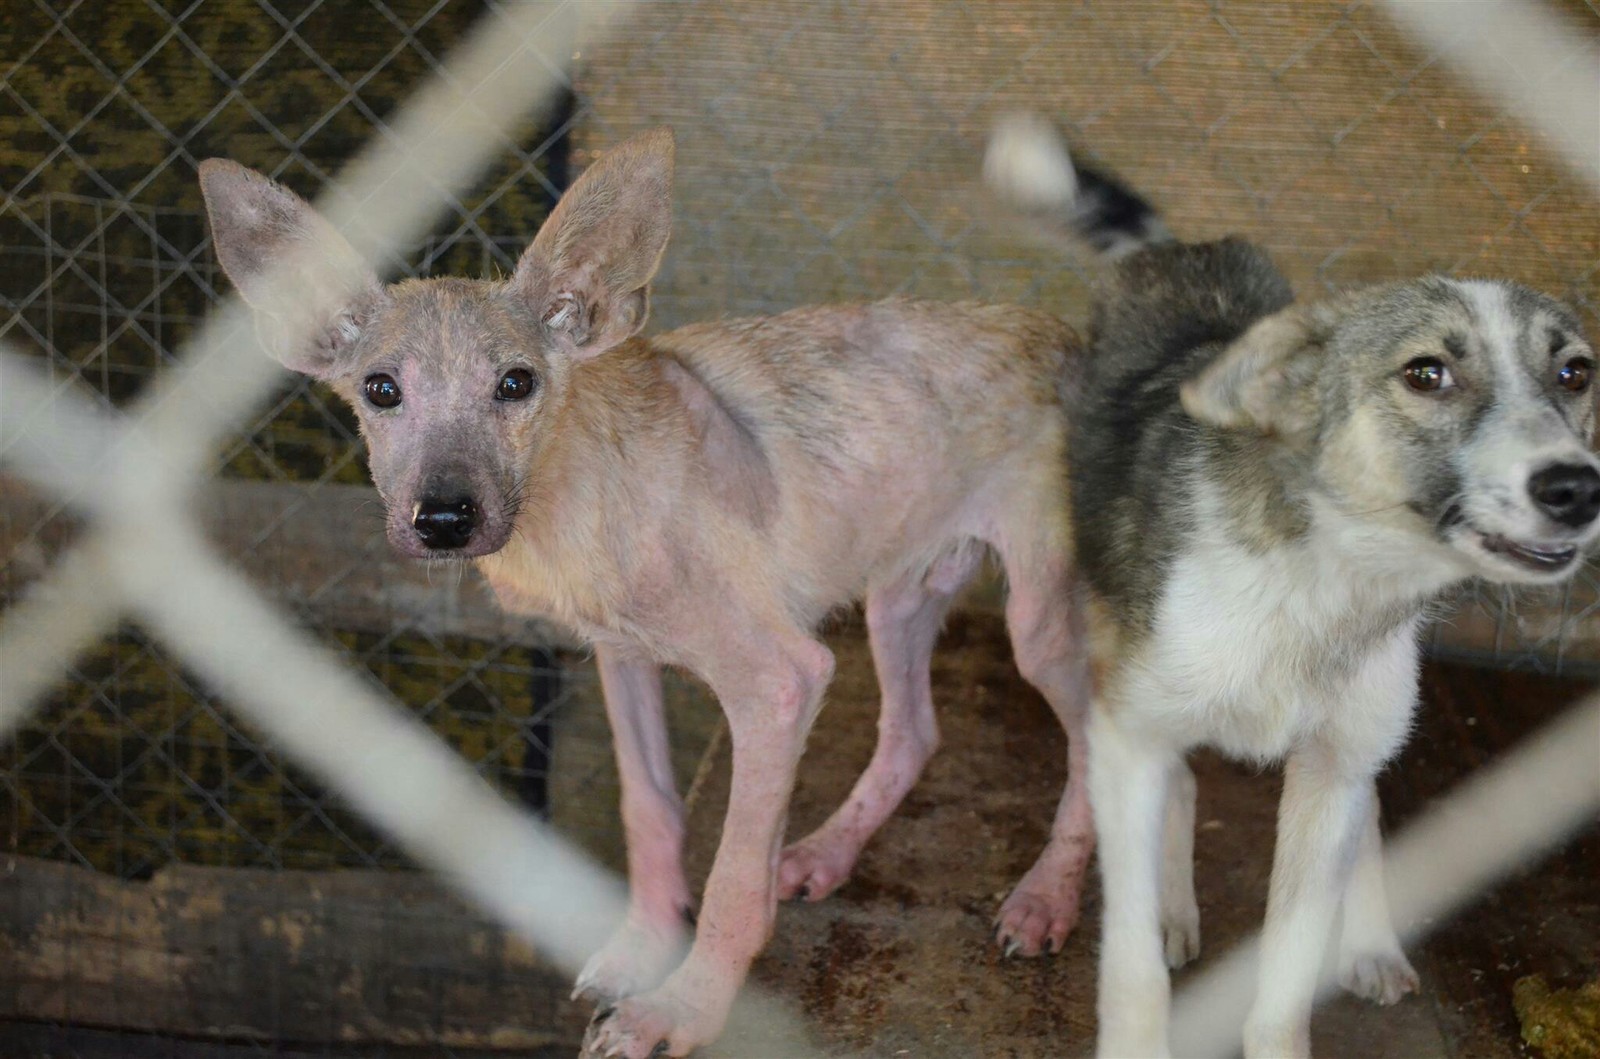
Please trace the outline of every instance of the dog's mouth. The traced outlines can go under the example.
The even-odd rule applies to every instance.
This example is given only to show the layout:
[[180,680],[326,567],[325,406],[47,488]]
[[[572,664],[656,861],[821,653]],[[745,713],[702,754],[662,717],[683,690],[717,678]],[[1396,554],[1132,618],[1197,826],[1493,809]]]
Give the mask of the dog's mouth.
[[1572,564],[1577,557],[1579,549],[1574,545],[1537,544],[1520,542],[1502,535],[1480,534],[1480,545],[1486,551],[1509,560],[1531,571],[1544,573],[1558,571]]
[[421,538],[412,525],[391,520],[386,527],[389,544],[397,554],[405,558],[423,560],[433,563],[465,562],[498,552],[508,544],[512,535],[511,525],[498,521],[479,527],[464,542],[447,547],[431,546]]
[[1501,533],[1486,532],[1468,523],[1460,506],[1452,505],[1440,519],[1441,534],[1472,546],[1468,548],[1493,558],[1497,563],[1507,565],[1540,579],[1554,575],[1558,576],[1575,566],[1581,551],[1578,544],[1568,541],[1545,541],[1520,539]]

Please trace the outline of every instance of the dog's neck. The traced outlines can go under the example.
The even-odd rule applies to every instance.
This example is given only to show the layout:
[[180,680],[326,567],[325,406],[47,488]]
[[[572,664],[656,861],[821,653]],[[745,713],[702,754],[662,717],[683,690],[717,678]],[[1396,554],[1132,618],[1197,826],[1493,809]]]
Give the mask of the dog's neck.
[[775,489],[760,449],[713,393],[689,368],[641,339],[574,368],[565,401],[544,426],[544,440],[530,469],[515,532],[505,549],[478,562],[502,603],[510,610],[542,613],[566,622],[592,638],[609,632],[648,645],[654,635],[649,625],[665,599],[679,592],[704,536],[719,535],[710,523],[761,526],[775,506]]
[[1257,554],[1277,551],[1302,567],[1304,573],[1337,594],[1347,587],[1353,600],[1386,612],[1398,607],[1419,608],[1472,574],[1457,558],[1422,535],[1415,514],[1404,508],[1380,511],[1353,510],[1337,500],[1337,491],[1321,479],[1310,453],[1286,448],[1277,440],[1220,430],[1209,437],[1202,456],[1207,495],[1201,502],[1211,507],[1215,524],[1225,528],[1225,542]]
[[1310,502],[1310,528],[1306,540],[1306,553],[1323,564],[1325,583],[1343,582],[1350,587],[1351,599],[1375,610],[1409,609],[1417,612],[1452,587],[1470,578],[1470,571],[1446,549],[1420,536],[1409,511],[1379,513],[1346,511],[1323,495],[1313,493]]

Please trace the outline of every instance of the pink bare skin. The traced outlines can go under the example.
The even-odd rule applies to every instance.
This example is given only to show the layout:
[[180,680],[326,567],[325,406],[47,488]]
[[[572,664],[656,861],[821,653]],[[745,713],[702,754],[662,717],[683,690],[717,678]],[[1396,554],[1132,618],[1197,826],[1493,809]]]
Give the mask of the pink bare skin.
[[[932,648],[949,602],[976,566],[960,555],[921,582],[893,585],[867,598],[866,613],[869,637],[882,694],[878,742],[871,762],[842,806],[816,831],[783,850],[779,871],[780,897],[819,902],[847,880],[862,849],[913,786],[939,742],[929,677]],[[1019,664],[1049,702],[1069,734],[1069,778],[1045,850],[1001,906],[994,923],[995,938],[1005,955],[1030,957],[1059,952],[1077,922],[1081,889],[1095,838],[1086,784],[1086,745],[1083,729],[1087,674],[1074,647],[1082,631],[1038,622],[1037,613],[1053,613],[1053,604],[1026,587],[1013,594],[1008,613],[1013,632],[1037,627],[1025,658],[1019,648]]]
[[933,648],[950,601],[975,568],[981,556],[970,552],[957,556],[934,576],[906,578],[868,594],[865,610],[870,646],[881,689],[879,737],[872,760],[845,802],[816,832],[783,850],[779,867],[779,897],[819,901],[833,892],[849,875],[862,848],[911,789],[940,740],[931,695],[930,668]]
[[[720,321],[641,340],[649,287],[670,231],[672,139],[663,129],[608,150],[568,192],[506,281],[347,282],[308,266],[298,296],[281,300],[259,282],[265,263],[311,244],[347,261],[350,249],[297,196],[238,165],[211,160],[200,169],[219,261],[275,337],[285,316],[312,313],[319,324],[310,342],[280,341],[284,362],[327,382],[357,409],[395,548],[427,559],[472,558],[506,609],[562,620],[596,645],[622,782],[631,887],[628,917],[579,977],[578,990],[604,1002],[585,1043],[589,1056],[683,1056],[719,1035],[751,962],[770,936],[781,890],[838,885],[864,842],[910,787],[935,742],[927,663],[943,608],[984,550],[997,552],[1014,588],[1007,611],[1019,667],[1074,732],[1083,717],[1081,637],[1070,561],[1062,395],[1079,346],[1057,318],[1017,307],[904,301],[804,309],[769,318]],[[883,747],[831,828],[780,867],[783,828],[799,761],[834,665],[814,630],[828,611],[865,597],[884,694]],[[727,716],[733,755],[730,805],[692,939],[684,921],[690,898],[681,863],[683,812],[669,769],[658,666],[677,665],[706,680]],[[1069,855],[1047,854],[1052,914],[1015,923],[1040,948],[1069,922],[1091,834],[1071,785],[1063,806]]]
[[683,810],[674,782],[664,713],[660,669],[650,660],[630,656],[609,645],[598,645],[596,655],[603,694],[621,772],[621,806],[631,887],[628,913],[604,948],[590,959],[579,975],[572,994],[607,998],[625,996],[655,988],[678,963],[687,950],[693,903],[682,866]]

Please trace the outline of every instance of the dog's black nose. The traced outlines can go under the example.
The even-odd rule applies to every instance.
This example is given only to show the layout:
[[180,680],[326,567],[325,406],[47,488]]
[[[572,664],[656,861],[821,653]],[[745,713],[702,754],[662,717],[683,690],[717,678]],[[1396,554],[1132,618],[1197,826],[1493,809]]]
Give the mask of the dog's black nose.
[[467,545],[478,522],[479,513],[476,504],[469,497],[450,501],[423,500],[417,503],[414,510],[412,524],[423,544],[430,548],[441,549],[457,549]]
[[1587,464],[1554,464],[1531,475],[1528,485],[1529,494],[1541,510],[1551,519],[1574,528],[1589,525],[1600,513],[1600,473]]

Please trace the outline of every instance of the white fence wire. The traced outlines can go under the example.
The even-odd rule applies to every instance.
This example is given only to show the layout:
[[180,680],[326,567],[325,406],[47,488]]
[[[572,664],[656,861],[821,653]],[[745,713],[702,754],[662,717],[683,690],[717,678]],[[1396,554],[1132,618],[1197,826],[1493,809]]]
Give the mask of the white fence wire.
[[[187,348],[182,364],[160,377],[125,415],[108,414],[6,350],[0,357],[0,461],[88,514],[93,528],[0,624],[0,736],[15,729],[76,653],[130,613],[225,694],[232,705],[411,852],[570,972],[599,944],[621,911],[622,887],[546,826],[506,803],[439,741],[296,630],[213,550],[194,523],[191,500],[218,441],[251,411],[278,374],[253,337],[246,311],[235,297],[213,314]],[[509,123],[564,82],[563,71],[578,45],[629,13],[633,0],[570,1],[493,6],[472,35],[362,154],[320,205],[367,261],[382,261],[422,233],[441,199],[450,197],[502,146]],[[1392,843],[1388,859],[1391,899],[1400,929],[1412,937],[1512,866],[1534,856],[1600,809],[1600,700],[1591,699],[1428,813]],[[1600,94],[1600,57],[1563,41],[1528,5],[1477,0],[1395,0],[1388,7],[1548,137],[1600,193],[1600,130],[1593,107]],[[1226,1054],[1234,1049],[1255,976],[1248,945],[1218,961],[1176,998],[1174,1035],[1180,1055]],[[805,1029],[779,1005],[753,994],[736,1018],[759,1018],[767,1039],[806,1040]]]
[[[291,755],[431,867],[570,974],[602,943],[623,912],[623,888],[550,827],[509,805],[436,738],[297,631],[215,553],[194,523],[188,500],[217,440],[259,400],[280,371],[254,338],[247,308],[234,296],[212,317],[190,344],[181,367],[163,376],[125,417],[99,412],[67,386],[54,385],[13,351],[0,352],[0,460],[85,511],[94,523],[89,536],[0,625],[0,737],[10,732],[79,651],[129,609]],[[475,174],[514,119],[565,81],[561,72],[580,41],[626,13],[632,1],[524,3],[490,14],[435,79],[427,83],[319,206],[362,256],[342,263],[352,277],[420,234],[441,199]],[[291,290],[298,271],[326,248],[311,244],[273,269],[267,289]],[[768,1038],[783,1036],[781,1011],[753,996]],[[309,331],[317,321],[302,317],[292,325]]]

